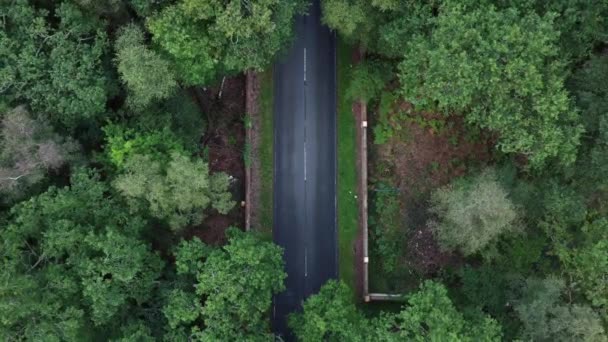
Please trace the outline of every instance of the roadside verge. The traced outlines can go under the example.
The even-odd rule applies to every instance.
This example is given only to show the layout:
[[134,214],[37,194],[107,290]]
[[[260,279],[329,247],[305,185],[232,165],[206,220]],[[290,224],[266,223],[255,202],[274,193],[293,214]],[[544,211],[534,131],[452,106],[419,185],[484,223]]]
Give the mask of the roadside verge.
[[245,129],[247,133],[247,141],[244,153],[247,185],[246,190],[246,230],[252,229],[271,237],[273,221],[273,116],[272,108],[273,98],[272,68],[263,72],[250,71],[247,73]]

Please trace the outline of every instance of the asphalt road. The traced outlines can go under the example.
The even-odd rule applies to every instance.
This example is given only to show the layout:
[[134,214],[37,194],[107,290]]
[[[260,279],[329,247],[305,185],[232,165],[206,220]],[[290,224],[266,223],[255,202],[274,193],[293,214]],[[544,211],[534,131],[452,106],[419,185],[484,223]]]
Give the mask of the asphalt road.
[[303,299],[316,292],[329,278],[337,278],[336,198],[336,150],[335,35],[322,25],[319,0],[313,0],[307,15],[295,19],[295,39],[291,48],[274,66],[274,219],[273,236],[276,243],[283,247],[287,274],[286,291],[275,297],[273,309],[273,330],[290,340],[286,324],[286,315],[300,309]]

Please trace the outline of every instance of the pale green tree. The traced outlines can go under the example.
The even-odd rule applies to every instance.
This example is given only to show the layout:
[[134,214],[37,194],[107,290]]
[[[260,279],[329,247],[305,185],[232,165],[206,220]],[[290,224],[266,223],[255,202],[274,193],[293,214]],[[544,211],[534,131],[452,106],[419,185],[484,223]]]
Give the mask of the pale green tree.
[[452,184],[437,190],[432,194],[430,211],[436,215],[436,220],[430,220],[429,225],[433,230],[440,245],[444,248],[450,250],[457,250],[466,255],[471,255],[481,251],[497,240],[500,236],[518,230],[517,213],[514,204],[509,200],[508,195],[497,180],[494,170],[489,169],[469,179],[457,180]]
[[166,221],[172,229],[179,230],[189,225],[201,223],[205,210],[212,207],[225,215],[235,204],[228,189],[230,184],[228,175],[221,173],[210,173],[208,164],[199,159],[194,160],[178,153],[172,153],[169,163],[163,163],[146,155],[133,155],[126,162],[124,166],[124,173],[118,176],[114,182],[114,186],[120,193],[126,197],[131,207],[135,210],[146,210],[152,216]]
[[146,46],[144,39],[144,33],[141,28],[133,24],[129,24],[121,29],[118,37],[115,43],[116,55],[116,62],[121,79],[125,84],[129,92],[128,103],[137,109],[145,107],[154,101],[166,99],[171,96],[177,87],[175,76],[169,62],[160,55]]

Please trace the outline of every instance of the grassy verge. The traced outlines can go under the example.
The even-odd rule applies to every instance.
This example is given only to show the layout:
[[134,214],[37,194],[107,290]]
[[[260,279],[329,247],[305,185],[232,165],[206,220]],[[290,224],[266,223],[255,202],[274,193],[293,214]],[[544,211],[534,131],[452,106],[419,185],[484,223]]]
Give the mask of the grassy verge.
[[358,225],[358,209],[356,196],[357,192],[356,161],[356,129],[351,102],[346,95],[351,67],[351,58],[352,48],[339,40],[337,48],[337,95],[338,99],[337,142],[338,173],[337,177],[338,213],[339,268],[340,278],[354,289],[356,284],[353,247],[357,237]]
[[272,68],[261,74],[260,113],[260,125],[259,132],[260,136],[259,153],[261,180],[260,209],[260,225],[259,230],[269,234],[272,232],[273,220],[273,166],[274,162],[273,157],[273,80]]

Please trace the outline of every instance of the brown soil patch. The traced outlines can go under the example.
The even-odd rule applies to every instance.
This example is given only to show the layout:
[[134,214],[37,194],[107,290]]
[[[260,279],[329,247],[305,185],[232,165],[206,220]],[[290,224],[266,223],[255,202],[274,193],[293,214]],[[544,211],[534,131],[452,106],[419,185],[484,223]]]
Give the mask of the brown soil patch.
[[251,159],[249,167],[247,170],[248,184],[247,195],[247,214],[250,227],[259,227],[260,197],[262,189],[261,182],[261,167],[259,157],[259,146],[260,142],[259,131],[259,127],[261,127],[261,122],[259,110],[260,90],[260,77],[257,72],[249,71],[247,77],[246,113],[251,116],[251,128],[247,129],[247,141],[250,146],[250,153]]
[[406,255],[407,263],[417,271],[424,275],[431,276],[436,275],[440,269],[448,265],[453,266],[460,264],[461,261],[459,256],[449,253],[443,252],[438,245],[431,231],[428,227],[424,226],[414,231],[410,232],[407,242],[407,248]]
[[245,78],[242,74],[231,78],[227,78],[215,86],[202,89],[193,90],[197,101],[208,119],[206,132],[202,140],[203,152],[203,157],[208,160],[211,172],[224,172],[232,177],[231,189],[236,205],[227,215],[218,214],[215,210],[210,210],[202,224],[192,228],[192,235],[198,236],[208,244],[217,244],[225,242],[224,231],[231,225],[242,229],[244,225],[244,209],[241,205],[245,195],[244,183],[245,177],[245,169],[243,155],[245,143],[245,131],[243,118],[245,111]]
[[[405,228],[407,236],[406,257],[409,265],[424,275],[432,275],[441,268],[459,263],[461,258],[441,251],[426,223],[428,219],[427,207],[430,194],[434,189],[445,185],[455,178],[465,175],[471,167],[482,167],[492,158],[494,139],[482,132],[475,136],[471,136],[461,117],[454,116],[447,118],[439,114],[427,113],[412,113],[412,106],[406,102],[400,102],[397,106],[398,110],[409,111],[411,120],[402,121],[402,130],[386,143],[381,145],[370,144],[374,158],[370,172],[370,181],[387,181],[399,189],[406,217]],[[442,122],[439,129],[431,128],[426,123],[434,120]]]

